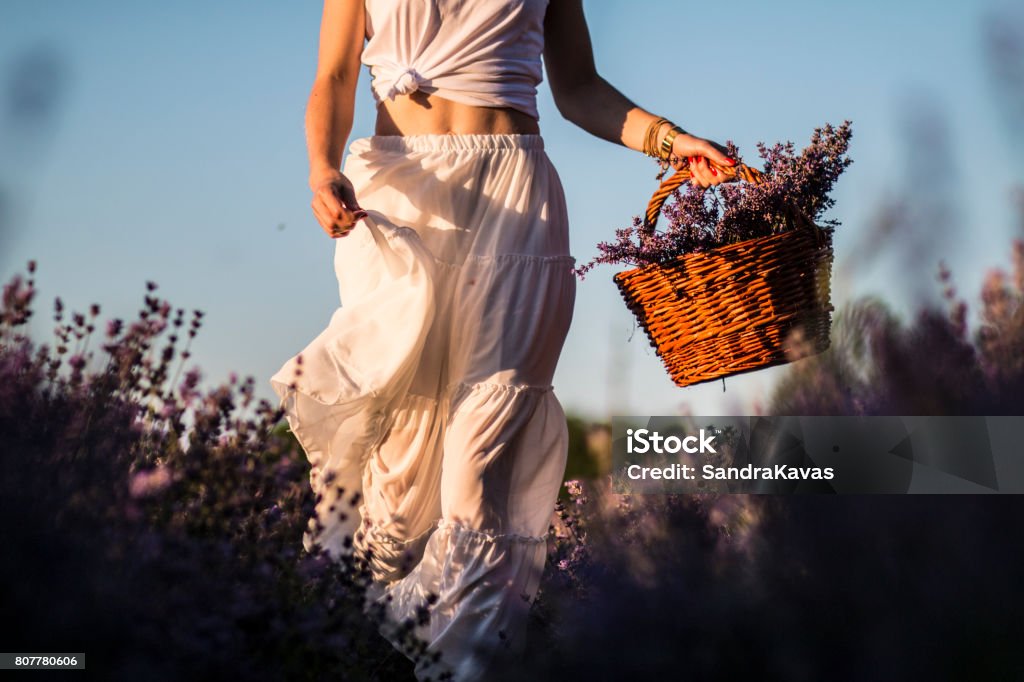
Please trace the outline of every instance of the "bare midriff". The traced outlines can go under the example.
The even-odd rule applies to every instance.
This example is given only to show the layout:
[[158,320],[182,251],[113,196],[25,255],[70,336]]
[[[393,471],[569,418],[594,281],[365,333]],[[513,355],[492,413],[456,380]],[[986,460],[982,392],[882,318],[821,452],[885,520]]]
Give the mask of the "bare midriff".
[[539,134],[539,128],[537,120],[522,112],[511,108],[483,107],[456,102],[418,91],[407,95],[399,95],[393,100],[386,100],[378,106],[375,134],[381,136],[436,134]]

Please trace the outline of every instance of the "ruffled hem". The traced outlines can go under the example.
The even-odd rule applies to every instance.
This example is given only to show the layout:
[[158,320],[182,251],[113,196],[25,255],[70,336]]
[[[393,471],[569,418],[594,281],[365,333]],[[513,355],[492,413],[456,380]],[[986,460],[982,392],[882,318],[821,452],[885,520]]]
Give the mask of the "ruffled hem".
[[[360,527],[350,530],[349,519],[325,519],[320,533],[331,537],[349,531],[354,538],[354,548],[370,558],[370,566],[377,580],[390,581],[405,575],[422,552],[426,537],[433,529],[447,525],[440,519],[441,509],[424,502],[431,499],[440,502],[440,469],[444,456],[443,435],[462,411],[488,416],[492,425],[507,435],[516,415],[551,415],[559,428],[563,417],[551,385],[513,384],[489,382],[453,382],[437,396],[425,396],[408,393],[397,405],[388,419],[377,418],[363,442],[372,443],[370,456],[359,463],[361,485],[370,489],[354,517]],[[532,514],[510,510],[513,517],[530,528],[538,525]],[[415,495],[394,495],[393,485],[415,490]],[[551,447],[544,441],[537,441],[538,448]],[[532,495],[528,490],[520,494],[525,499]]]
[[381,582],[392,582],[408,574],[422,555],[424,547],[430,535],[437,527],[436,523],[431,525],[413,537],[398,538],[386,532],[382,526],[371,522],[364,506],[361,510],[362,524],[355,534],[353,545],[355,551],[367,564],[376,581]]
[[472,537],[475,541],[486,542],[518,542],[530,544],[543,543],[547,541],[547,535],[539,536],[531,536],[512,533],[502,533],[473,529],[452,521],[440,520],[437,526],[438,530],[446,531],[455,536]]
[[[310,473],[311,488],[319,497],[316,516],[311,520],[302,541],[308,552],[318,545],[334,558],[350,555],[358,549],[370,558],[370,567],[377,580],[388,581],[406,575],[413,562],[418,559],[431,532],[446,529],[465,534],[475,534],[492,539],[508,538],[542,542],[544,537],[473,530],[459,524],[436,519],[424,529],[409,537],[398,537],[386,531],[396,514],[386,512],[377,522],[371,521],[363,491],[372,455],[386,437],[393,437],[397,421],[401,420],[411,430],[420,431],[439,419],[446,426],[461,407],[472,402],[474,410],[481,403],[490,405],[488,413],[501,414],[514,411],[513,402],[530,395],[532,401],[544,400],[561,415],[551,384],[522,384],[452,381],[438,397],[410,393],[393,400],[385,410],[378,395],[334,405],[325,403],[291,385],[286,387],[282,403],[292,431],[312,465]],[[439,444],[418,451],[425,461],[440,465],[442,455]]]
[[[389,584],[375,583],[368,595],[367,609],[382,605],[387,617],[380,631],[400,651],[404,645],[400,635],[411,628],[414,636],[429,643],[427,653],[441,652],[441,659],[436,664],[424,659],[417,667],[417,676],[421,678],[447,672],[459,680],[481,680],[492,666],[494,657],[517,652],[524,643],[525,615],[536,596],[546,555],[547,536],[528,536],[475,529],[453,521],[442,520],[431,534],[421,561],[406,578]],[[429,619],[420,618],[425,608],[429,614]]]

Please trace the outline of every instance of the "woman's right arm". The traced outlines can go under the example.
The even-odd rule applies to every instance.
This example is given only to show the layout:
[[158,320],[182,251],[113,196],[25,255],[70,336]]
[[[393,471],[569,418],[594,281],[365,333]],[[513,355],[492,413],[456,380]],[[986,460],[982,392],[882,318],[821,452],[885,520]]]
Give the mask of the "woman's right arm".
[[314,214],[324,231],[333,238],[345,235],[362,215],[351,184],[340,171],[343,151],[352,128],[355,96],[365,35],[364,0],[325,0],[321,23],[317,72],[307,106],[305,124],[310,167],[309,184],[313,194],[312,206]]

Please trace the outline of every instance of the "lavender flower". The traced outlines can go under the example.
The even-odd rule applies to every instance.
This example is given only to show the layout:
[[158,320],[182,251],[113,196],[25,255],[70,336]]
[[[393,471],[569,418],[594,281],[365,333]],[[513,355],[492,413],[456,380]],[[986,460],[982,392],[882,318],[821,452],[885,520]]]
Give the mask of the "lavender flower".
[[167,488],[172,483],[172,476],[168,467],[164,465],[151,470],[139,471],[132,475],[129,482],[129,493],[132,498],[143,498],[157,494]]
[[[640,217],[635,217],[631,227],[616,230],[614,240],[597,244],[599,255],[576,270],[580,278],[599,264],[626,264],[635,266],[670,263],[684,254],[705,251],[743,240],[766,236],[794,228],[799,213],[825,229],[834,229],[839,223],[834,220],[823,220],[823,214],[835,204],[830,195],[837,179],[852,162],[846,155],[852,135],[852,123],[846,121],[837,127],[827,124],[813,132],[809,146],[798,154],[792,141],[771,146],[759,142],[757,149],[764,162],[764,182],[757,185],[743,183],[727,184],[705,190],[691,184],[683,191],[677,190],[661,210],[669,225],[663,229],[653,229],[645,225]],[[726,145],[731,158],[741,159],[737,148],[731,141]]]

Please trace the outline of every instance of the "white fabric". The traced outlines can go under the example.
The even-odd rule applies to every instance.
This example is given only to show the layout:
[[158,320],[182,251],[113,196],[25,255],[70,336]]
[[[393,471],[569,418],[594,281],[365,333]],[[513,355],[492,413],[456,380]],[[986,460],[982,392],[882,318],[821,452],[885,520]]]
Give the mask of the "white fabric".
[[365,0],[367,40],[361,61],[370,68],[373,92],[377,102],[419,90],[458,102],[477,106],[512,107],[537,119],[536,88],[542,81],[543,21],[549,0]]
[[[316,510],[322,530],[311,528],[304,539],[307,549],[317,540],[335,556],[351,551],[345,539],[355,534],[354,550],[371,554],[376,584],[372,596],[386,602],[394,622],[413,617],[429,593],[439,596],[427,624],[416,630],[460,680],[485,679],[495,660],[487,644],[521,645],[526,611],[536,591],[546,554],[545,537],[565,466],[568,445],[565,416],[550,384],[571,318],[575,292],[564,198],[559,180],[537,135],[424,135],[354,140],[343,168],[370,217],[336,244],[335,266],[343,302],[325,331],[272,378],[292,428],[312,463],[311,484],[323,497]],[[346,489],[340,501],[325,482],[332,477]],[[363,500],[357,511],[346,503],[360,490]],[[438,672],[420,668],[419,676]]]

